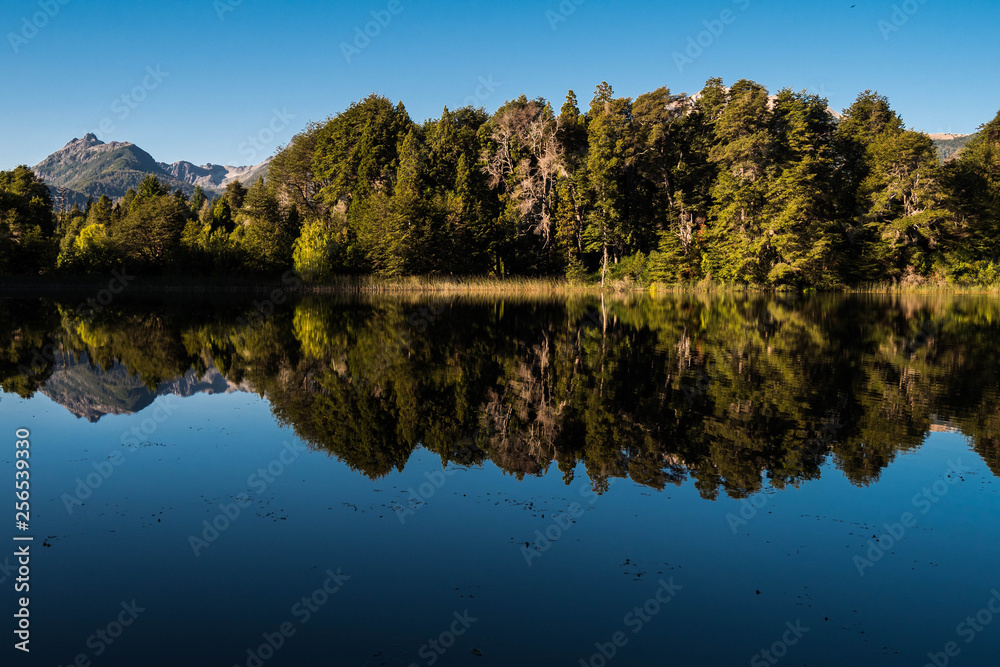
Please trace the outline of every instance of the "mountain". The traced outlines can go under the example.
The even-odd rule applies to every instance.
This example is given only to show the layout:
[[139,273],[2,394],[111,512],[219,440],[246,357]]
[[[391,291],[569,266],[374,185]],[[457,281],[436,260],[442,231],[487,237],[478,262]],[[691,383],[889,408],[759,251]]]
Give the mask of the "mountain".
[[195,186],[201,186],[207,195],[220,194],[229,182],[238,180],[248,185],[261,176],[266,176],[270,158],[258,165],[238,167],[208,164],[201,167],[185,161],[169,164],[158,162],[149,154],[134,144],[127,142],[102,142],[93,134],[87,134],[82,139],[76,138],[35,166],[34,170],[53,190],[58,202],[65,201],[67,205],[92,197],[97,198],[104,194],[113,200],[123,197],[128,189],[136,189],[147,174],[152,174],[171,189],[180,189],[188,195],[193,193]]
[[262,176],[266,176],[270,158],[263,163],[247,167],[237,167],[208,164],[203,166],[198,166],[186,161],[177,162],[169,165],[159,162],[160,167],[174,179],[186,184],[201,186],[206,192],[223,190],[230,182],[238,180],[247,185],[253,182]]
[[934,144],[941,162],[944,163],[956,158],[970,141],[976,137],[978,133],[968,135],[956,134],[929,134]]

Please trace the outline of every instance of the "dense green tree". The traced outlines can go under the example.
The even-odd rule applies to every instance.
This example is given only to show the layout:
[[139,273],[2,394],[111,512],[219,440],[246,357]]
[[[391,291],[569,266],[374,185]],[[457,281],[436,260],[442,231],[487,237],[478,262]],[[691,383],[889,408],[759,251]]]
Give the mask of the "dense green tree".
[[181,236],[186,224],[186,209],[173,197],[166,194],[159,195],[137,196],[132,203],[130,210],[113,229],[113,239],[122,252],[122,260],[131,264],[158,269],[164,269],[176,254],[180,246]]
[[721,79],[711,79],[693,97],[661,87],[634,98],[617,97],[609,83],[601,82],[585,112],[571,90],[556,115],[548,101],[522,96],[504,103],[492,116],[481,108],[442,109],[441,117],[414,124],[403,105],[373,94],[324,122],[310,124],[272,158],[267,178],[249,188],[233,180],[211,202],[200,187],[171,192],[151,174],[116,203],[105,198],[53,214],[49,189],[25,166],[0,176],[0,273],[97,272],[121,262],[139,263],[161,271],[215,274],[274,274],[295,266],[311,282],[344,274],[562,275],[574,280],[692,283],[706,281],[771,289],[834,288],[871,282],[1000,283],[1000,116],[987,125],[958,158],[941,167],[929,136],[908,130],[883,95],[867,90],[840,117],[817,96],[785,90],[773,95],[754,81],[742,80],[727,88]]
[[391,193],[392,183],[397,167],[399,148],[413,124],[402,104],[394,105],[386,98],[372,95],[328,121],[316,135],[312,171],[316,178],[327,183],[318,194],[331,210],[341,201],[351,206],[355,200],[361,200],[376,192],[387,190]]
[[866,209],[862,217],[867,241],[865,248],[866,273],[880,278],[901,279],[928,275],[938,268],[936,251],[951,232],[944,201],[941,173],[933,143],[927,135],[915,132],[886,130],[868,146],[865,156],[868,173],[860,188],[860,200]]
[[237,180],[233,180],[227,184],[224,193],[223,198],[228,205],[230,210],[234,212],[239,210],[243,205],[246,196],[248,191],[241,181]]
[[200,214],[202,207],[207,203],[208,199],[204,191],[200,185],[196,185],[192,196],[189,203],[189,207],[193,216],[196,217]]
[[628,98],[614,98],[611,86],[604,82],[596,90],[588,118],[588,136],[589,140],[587,164],[588,183],[591,194],[592,206],[586,219],[584,230],[585,249],[599,254],[602,285],[606,279],[610,261],[616,262],[635,245],[637,229],[631,217],[633,212],[630,207],[630,189],[634,175],[634,144],[632,138],[632,101]]
[[148,174],[140,184],[135,197],[130,204],[130,209],[143,200],[167,195],[169,192],[157,178],[153,174]]
[[766,195],[767,202],[763,232],[768,239],[770,263],[764,267],[767,271],[767,283],[774,286],[789,285],[800,287],[830,287],[838,282],[840,228],[830,214],[835,211],[834,186],[833,139],[835,124],[828,110],[827,100],[815,96],[783,90],[774,101],[771,132],[775,140],[771,156],[773,172]]
[[295,242],[293,250],[293,265],[296,272],[308,283],[318,283],[331,280],[338,274],[345,273],[352,263],[345,255],[347,232],[346,214],[341,211],[333,213],[329,218],[320,217],[306,220],[302,227],[302,232]]
[[32,170],[22,165],[11,171],[0,172],[0,205],[5,214],[16,218],[18,224],[26,228],[37,227],[43,235],[48,236],[54,233],[55,229],[52,200],[50,191],[43,181],[38,178]]
[[766,221],[765,205],[770,180],[769,159],[775,137],[770,133],[771,113],[768,92],[762,85],[741,79],[727,92],[727,101],[711,125],[715,143],[710,152],[710,160],[719,167],[718,175],[711,192],[714,201],[710,239],[711,248],[705,272],[724,281],[761,285],[766,284],[770,267],[776,262],[776,254],[763,230]]
[[55,231],[55,220],[50,192],[47,186],[29,169],[22,165],[11,171],[0,172],[0,275],[21,274],[37,274],[45,271],[55,263],[57,247],[53,235]]
[[313,171],[313,166],[318,138],[324,126],[320,123],[310,123],[303,131],[295,135],[289,143],[273,157],[268,168],[268,180],[272,184],[283,203],[296,206],[307,219],[321,218],[329,214],[329,208],[318,195],[330,182],[319,178]]
[[956,239],[952,245],[952,264],[958,277],[986,283],[1000,282],[1000,112],[994,119],[982,127],[978,135],[970,142],[957,159],[946,166],[946,181],[951,194],[950,207],[957,219]]
[[236,217],[236,224],[243,229],[242,242],[246,255],[249,269],[256,272],[269,273],[280,272],[291,266],[293,245],[300,232],[297,221],[281,210],[277,197],[272,188],[266,185],[262,177],[250,188]]

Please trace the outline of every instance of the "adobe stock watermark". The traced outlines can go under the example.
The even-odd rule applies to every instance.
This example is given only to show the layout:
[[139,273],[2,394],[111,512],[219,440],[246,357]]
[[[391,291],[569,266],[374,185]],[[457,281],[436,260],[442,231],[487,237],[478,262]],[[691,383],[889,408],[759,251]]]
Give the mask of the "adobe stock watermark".
[[289,292],[297,291],[303,284],[294,271],[289,270],[283,274],[282,279],[283,287],[274,289],[263,301],[253,301],[254,310],[247,318],[238,317],[236,321],[238,327],[254,329],[263,325],[276,313],[277,307],[283,305],[288,301]]
[[[692,64],[703,55],[705,51],[712,47],[725,31],[726,27],[735,23],[738,17],[738,13],[730,8],[720,11],[718,18],[701,22],[705,29],[688,38],[686,47],[683,52],[674,50],[672,57],[679,73],[683,73],[684,68]],[[741,11],[745,11],[751,4],[753,0],[731,0]]]
[[[158,88],[165,79],[169,76],[169,72],[163,72],[158,64],[156,67],[150,66],[145,67],[145,74],[139,83],[130,90],[112,101],[110,108],[118,122],[123,122],[148,98],[149,94]],[[115,119],[109,116],[104,118],[99,124],[95,132],[101,140],[107,139],[116,130]]]
[[905,0],[900,4],[894,4],[888,20],[882,19],[878,21],[877,26],[882,36],[884,41],[888,41],[892,34],[899,31],[920,9],[922,5],[926,4],[928,0]]
[[[854,555],[853,562],[860,576],[865,576],[865,571],[881,560],[891,549],[905,538],[907,531],[918,524],[918,517],[908,510],[900,516],[897,522],[884,524],[884,533],[879,537],[870,538],[867,543],[868,548],[863,555]],[[949,462],[949,467],[945,478],[939,479],[912,497],[911,504],[921,515],[925,515],[948,494],[950,488],[960,482],[960,474],[972,470],[962,465],[960,459],[956,462]]]
[[348,64],[365,49],[373,43],[392,22],[394,18],[403,12],[405,8],[401,0],[389,0],[385,8],[380,10],[372,10],[370,14],[373,20],[366,23],[362,26],[356,26],[354,30],[354,36],[351,42],[342,41],[339,46],[342,53]]
[[13,575],[17,573],[18,568],[16,564],[12,564],[10,560],[10,556],[6,556],[0,566],[0,585],[4,584]]
[[[433,666],[468,630],[478,619],[471,616],[467,608],[463,613],[453,612],[454,619],[447,630],[423,644],[418,651],[418,657],[422,658],[428,667]],[[419,667],[420,663],[411,663],[409,667]]]
[[233,12],[238,7],[243,4],[243,0],[214,0],[213,7],[220,21],[224,21],[226,14]]
[[552,31],[556,31],[561,23],[566,22],[578,9],[578,7],[584,4],[587,0],[562,0],[557,7],[557,11],[546,10],[545,17],[550,26]]
[[303,452],[308,451],[307,447],[299,442],[285,441],[279,455],[266,465],[247,477],[247,490],[238,494],[232,503],[222,503],[218,505],[219,512],[210,520],[203,520],[200,535],[193,534],[189,535],[188,542],[196,558],[234,524],[247,508],[251,507],[254,493],[263,494],[286,471],[287,467],[297,461]]
[[[90,667],[92,658],[100,658],[124,633],[125,629],[132,625],[146,609],[137,605],[134,599],[130,602],[121,602],[121,610],[114,619],[105,626],[97,630],[86,639],[85,645],[93,653],[80,653],[65,667]],[[64,667],[61,663],[58,667]]]
[[602,311],[589,308],[584,314],[581,324],[581,328],[586,329],[595,329],[603,331],[606,327],[607,323],[607,319],[606,314]]
[[18,54],[21,48],[38,35],[39,31],[46,27],[49,23],[60,11],[62,6],[69,4],[70,0],[40,0],[37,4],[41,11],[35,12],[30,16],[23,16],[20,29],[17,33],[13,32],[7,32],[8,41],[14,53]]
[[[128,460],[121,451],[113,451],[107,460],[91,464],[94,470],[85,476],[75,478],[76,485],[73,493],[63,493],[61,499],[69,515],[73,514],[75,507],[80,506],[108,481],[118,468]],[[130,452],[138,449],[142,441],[140,438],[149,436],[156,432],[160,425],[167,421],[176,409],[176,404],[179,399],[174,395],[168,395],[159,400],[149,415],[137,426],[128,431],[122,432],[121,442]]]
[[803,627],[801,621],[797,620],[794,624],[790,622],[786,622],[786,629],[782,636],[769,647],[752,656],[750,663],[752,667],[766,667],[778,664],[789,652],[790,648],[798,644],[805,635],[809,632],[810,628]]
[[452,476],[458,472],[457,468],[445,469],[441,471],[425,472],[424,476],[427,480],[415,488],[411,486],[407,491],[409,495],[405,505],[395,505],[393,509],[402,526],[405,525],[408,517],[413,515],[425,506],[430,499],[445,485],[448,477]]
[[[111,273],[112,277],[106,288],[99,291],[93,296],[79,302],[74,310],[75,315],[86,322],[91,321],[96,314],[100,313],[111,304],[115,296],[124,291],[136,276],[130,276],[123,268],[121,271],[115,270]],[[36,350],[28,364],[19,364],[18,369],[19,375],[33,375],[32,366],[46,366],[56,361],[57,352],[62,346],[50,334],[47,341],[40,349]]]
[[478,77],[478,85],[475,89],[472,95],[465,98],[463,106],[477,108],[481,107],[503,83],[494,81],[492,73],[486,77]]
[[[991,592],[992,596],[984,607],[974,614],[967,617],[957,625],[955,632],[963,641],[965,645],[971,644],[994,620],[1000,613],[1000,591],[994,588]],[[931,652],[927,654],[929,661],[923,667],[947,667],[953,658],[959,657],[962,650],[961,645],[955,641],[948,641],[941,652]]]
[[711,386],[716,367],[713,361],[705,366],[698,367],[692,379],[682,378],[682,383],[681,390],[684,396],[688,406],[693,406],[695,402],[706,397]]
[[255,134],[247,136],[246,140],[239,145],[238,150],[240,154],[244,156],[252,163],[257,163],[259,154],[272,144],[277,135],[288,128],[292,119],[297,117],[293,114],[289,114],[286,107],[281,110],[273,109],[271,120]]
[[[311,620],[314,614],[318,613],[343,586],[351,577],[339,569],[335,572],[329,569],[325,571],[326,578],[321,585],[308,595],[304,596],[291,607],[290,612],[292,619],[282,623],[272,632],[264,632],[261,636],[264,643],[246,650],[246,660],[241,664],[236,662],[232,667],[261,667],[275,656],[280,649],[284,647],[287,641],[295,635],[299,627],[303,626]],[[295,621],[299,622],[297,627]]]
[[668,581],[659,579],[659,587],[651,597],[641,605],[634,608],[623,617],[623,624],[625,628],[631,631],[631,636],[623,630],[616,631],[607,642],[598,642],[594,644],[596,652],[587,658],[578,659],[580,667],[604,667],[628,644],[632,637],[639,634],[684,587],[674,583],[673,578]]
[[[837,435],[843,428],[838,415],[831,411],[823,422],[816,436],[804,441],[802,452],[804,456],[818,456],[828,451],[832,444],[837,443]],[[728,513],[725,518],[734,536],[743,527],[758,516],[763,509],[768,506],[771,501],[771,494],[765,493],[759,493],[741,502],[738,514]]]
[[726,520],[733,534],[736,535],[741,527],[748,525],[750,521],[757,517],[760,511],[762,510],[769,504],[771,499],[769,494],[759,493],[751,497],[744,499],[740,505],[739,515],[731,513],[727,513]]
[[131,275],[124,269],[118,270],[113,270],[107,287],[98,291],[96,295],[88,298],[79,304],[75,310],[76,316],[89,321],[97,314],[101,312],[112,303],[115,297],[123,292],[137,276]]
[[[586,510],[582,504],[574,502],[570,504],[566,511],[557,513],[552,517],[550,525],[543,530],[535,530],[535,542],[525,542],[520,551],[528,567],[532,567],[532,561],[546,554],[560,538],[575,525],[577,519],[583,516]],[[579,494],[589,505],[594,505],[601,496],[589,486],[585,485],[580,488]]]
[[903,352],[905,356],[911,357],[923,348],[928,346],[939,334],[941,330],[941,324],[930,320],[925,320],[922,324],[919,332],[911,338],[904,339],[903,344]]
[[[450,302],[446,302],[442,305],[432,304],[412,310],[407,318],[410,328],[397,335],[393,335],[387,344],[379,348],[379,354],[372,362],[371,376],[373,377],[390,368],[397,356],[409,354],[416,341],[413,331],[419,334],[424,334],[430,325],[434,324],[440,315],[450,307]],[[364,385],[369,385],[372,381],[370,377],[361,377],[357,381]]]

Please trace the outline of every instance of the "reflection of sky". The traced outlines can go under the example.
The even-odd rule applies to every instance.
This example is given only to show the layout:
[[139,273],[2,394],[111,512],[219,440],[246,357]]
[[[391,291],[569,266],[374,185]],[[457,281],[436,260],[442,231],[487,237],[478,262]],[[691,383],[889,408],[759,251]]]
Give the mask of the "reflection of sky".
[[[829,465],[821,479],[765,495],[767,503],[734,534],[726,517],[743,508],[739,500],[704,501],[690,483],[658,492],[621,479],[591,504],[583,468],[568,487],[554,465],[544,477],[518,480],[492,466],[455,472],[402,525],[392,509],[442,467],[437,456],[419,450],[401,472],[373,482],[324,453],[306,452],[288,466],[197,559],[187,538],[248,487],[248,476],[275,460],[293,434],[276,423],[265,401],[248,393],[158,400],[141,414],[106,417],[96,424],[77,419],[41,394],[27,401],[5,394],[0,401],[0,434],[27,425],[32,429],[33,533],[53,546],[34,545],[32,604],[38,664],[65,664],[86,648],[86,638],[113,618],[121,602],[135,600],[147,609],[103,658],[102,664],[245,665],[246,649],[287,620],[299,628],[272,664],[345,664],[409,664],[426,641],[448,628],[454,612],[468,611],[478,620],[438,664],[470,664],[473,647],[485,654],[473,664],[575,664],[621,629],[631,639],[614,664],[742,664],[782,635],[786,622],[800,620],[811,631],[788,654],[794,664],[915,664],[953,639],[957,623],[986,604],[995,581],[1000,513],[998,482],[959,434],[933,433],[917,452],[900,454],[871,487],[857,488]],[[919,524],[860,578],[852,558],[865,553],[868,539],[911,510]],[[585,513],[527,567],[521,549],[573,502],[581,502]],[[323,583],[327,568],[352,577],[306,625],[299,625],[291,607]],[[117,450],[124,461],[70,517],[61,497]],[[623,619],[655,593],[662,577],[685,588],[636,635]],[[914,506],[912,497],[944,476],[952,460],[972,469],[924,516]],[[991,664],[1000,632],[987,632],[962,649],[963,664]],[[170,406],[172,413],[137,450],[120,446],[121,436]],[[0,460],[9,471],[12,447],[4,447]]]

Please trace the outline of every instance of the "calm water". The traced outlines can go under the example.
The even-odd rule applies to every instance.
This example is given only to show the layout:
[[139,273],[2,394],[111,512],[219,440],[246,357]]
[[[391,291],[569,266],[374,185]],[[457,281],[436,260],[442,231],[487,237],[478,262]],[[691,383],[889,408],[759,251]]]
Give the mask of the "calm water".
[[[689,297],[554,301],[384,298],[210,305],[175,298],[153,302],[116,302],[99,313],[78,309],[76,301],[0,300],[0,456],[8,493],[13,496],[16,429],[31,429],[31,655],[13,649],[16,562],[12,540],[0,558],[5,665],[502,665],[994,665],[1000,650],[1000,404],[1000,300]],[[13,503],[5,504],[10,537],[17,535]]]

